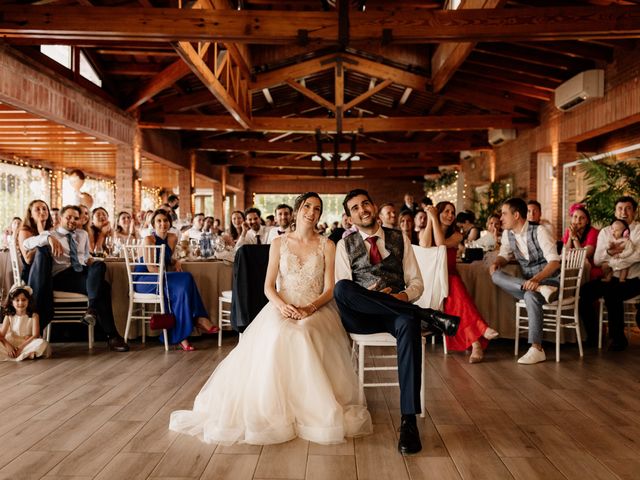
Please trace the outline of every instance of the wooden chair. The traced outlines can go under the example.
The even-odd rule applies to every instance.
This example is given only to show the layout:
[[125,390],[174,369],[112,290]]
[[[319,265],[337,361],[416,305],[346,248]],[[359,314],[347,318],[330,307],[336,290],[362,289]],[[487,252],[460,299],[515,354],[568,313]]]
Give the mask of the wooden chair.
[[[125,342],[129,339],[130,323],[135,320],[141,321],[142,341],[145,344],[146,336],[146,327],[153,313],[165,313],[164,301],[165,289],[165,245],[156,246],[152,245],[139,246],[135,245],[123,245],[129,286],[129,305],[125,330]],[[145,272],[135,272],[136,267],[143,266],[157,268],[157,273]],[[141,293],[136,291],[136,286],[144,286],[146,290],[150,285],[155,293]],[[167,331],[163,328],[165,352],[169,350]],[[153,311],[147,312],[147,305],[153,305]],[[147,262],[144,258],[157,260]]]
[[[631,328],[636,325],[636,309],[640,308],[640,294],[623,302],[624,314],[623,318],[625,327]],[[603,332],[604,324],[608,322],[607,313],[605,310],[606,305],[603,298],[599,298],[599,321],[598,348],[602,350]]]
[[[562,329],[573,329],[576,333],[580,357],[583,355],[578,309],[579,296],[586,255],[586,249],[564,249],[562,253],[560,283],[558,289],[558,299],[553,302],[543,305],[543,332],[555,332],[556,354],[556,362],[560,362],[560,333]],[[516,305],[515,355],[518,356],[519,338],[521,332],[529,331],[528,314],[524,300],[519,300]]]

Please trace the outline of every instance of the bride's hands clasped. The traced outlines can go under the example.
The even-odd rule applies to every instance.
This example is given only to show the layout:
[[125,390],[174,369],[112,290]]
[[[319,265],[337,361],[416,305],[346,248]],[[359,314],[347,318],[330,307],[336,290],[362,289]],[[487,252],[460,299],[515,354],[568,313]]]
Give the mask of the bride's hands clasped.
[[279,308],[281,314],[284,318],[288,318],[296,320],[299,320],[305,317],[302,313],[296,306],[289,304],[282,304]]

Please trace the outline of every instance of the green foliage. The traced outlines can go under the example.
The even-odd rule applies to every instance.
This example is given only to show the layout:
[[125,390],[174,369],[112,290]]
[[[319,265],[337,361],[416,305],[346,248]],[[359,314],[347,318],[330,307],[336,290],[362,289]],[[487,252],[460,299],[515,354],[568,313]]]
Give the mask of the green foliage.
[[439,177],[434,179],[426,179],[424,183],[424,190],[427,195],[432,192],[441,189],[439,188],[447,187],[454,183],[458,178],[458,172],[455,170],[449,170],[441,173]]
[[596,161],[589,159],[580,164],[585,173],[585,178],[590,186],[583,201],[587,205],[593,224],[608,225],[613,217],[615,206],[615,200],[622,195],[629,195],[636,199],[640,199],[640,160],[634,159],[627,161],[616,161],[616,156],[610,156],[600,161]]
[[502,203],[512,196],[509,184],[501,182],[491,182],[489,186],[488,190],[479,195],[474,189],[472,199],[473,209],[476,214],[478,226],[484,228],[490,215],[497,213],[498,215]]

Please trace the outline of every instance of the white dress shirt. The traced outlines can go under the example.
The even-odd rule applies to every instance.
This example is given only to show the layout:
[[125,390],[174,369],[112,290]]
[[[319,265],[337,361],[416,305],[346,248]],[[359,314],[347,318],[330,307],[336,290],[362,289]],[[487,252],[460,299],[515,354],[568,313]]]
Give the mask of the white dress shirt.
[[268,234],[267,239],[264,243],[271,244],[275,238],[277,238],[283,234],[289,232],[290,228],[288,227],[284,229],[280,229],[280,227],[275,227],[270,229]]
[[186,236],[189,240],[193,239],[194,240],[200,241],[203,231],[196,228],[192,228],[187,231],[187,235]]
[[[543,253],[544,258],[548,263],[554,261],[560,261],[561,257],[557,253],[557,249],[555,240],[548,229],[540,225],[536,231],[538,242]],[[529,251],[527,241],[527,231],[530,223],[526,221],[523,226],[521,231],[518,233],[512,230],[515,237],[516,246],[524,258],[527,260],[529,259]],[[516,259],[511,247],[508,234],[509,230],[505,230],[502,235],[501,245],[499,253],[499,256],[509,261]]]
[[67,236],[69,232],[76,243],[78,260],[81,265],[85,266],[90,256],[90,246],[88,233],[82,229],[76,229],[72,233],[62,227],[58,227],[52,234],[59,240],[63,248],[63,252],[61,256],[53,257],[52,272],[54,276],[67,268],[71,267],[70,251]]
[[[634,221],[629,225],[630,233],[629,239],[636,247],[634,253],[625,259],[625,264],[629,266],[629,272],[627,278],[633,278],[640,277],[640,223]],[[596,248],[594,256],[594,262],[598,267],[604,262],[609,262],[614,258],[607,253],[610,243],[615,241],[611,232],[611,226],[608,226],[599,231]],[[614,275],[619,277],[619,271],[615,271]],[[625,268],[619,265],[618,268]]]
[[[424,287],[420,272],[410,240],[407,236],[403,235],[404,249],[404,255],[402,260],[405,286],[404,292],[407,294],[409,303],[415,301],[422,295]],[[336,249],[335,272],[336,282],[343,279],[352,280],[351,262],[346,251],[344,240],[340,240],[337,244]],[[389,256],[390,252],[385,247],[385,243],[384,232],[380,226],[377,231],[373,234],[378,237],[376,244],[383,259]],[[359,229],[358,233],[365,240],[370,236]],[[370,244],[366,240],[364,244],[368,253],[370,250]]]
[[240,235],[236,243],[236,249],[240,248],[242,245],[249,244],[257,244],[257,240],[256,238],[259,234],[261,244],[267,244],[268,235],[271,228],[266,226],[262,225],[258,231],[251,229],[247,232],[244,238]]

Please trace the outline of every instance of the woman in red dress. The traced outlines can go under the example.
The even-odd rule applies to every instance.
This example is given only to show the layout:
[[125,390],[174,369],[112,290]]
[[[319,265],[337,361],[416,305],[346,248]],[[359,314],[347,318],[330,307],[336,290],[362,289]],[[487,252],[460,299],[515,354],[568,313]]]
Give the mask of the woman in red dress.
[[427,226],[420,235],[420,245],[424,247],[439,246],[447,246],[447,259],[449,290],[449,294],[444,303],[444,313],[459,316],[461,320],[456,336],[446,338],[448,349],[454,351],[463,351],[472,348],[469,363],[477,363],[483,360],[483,350],[487,347],[489,340],[494,339],[499,335],[497,331],[488,326],[477,309],[471,297],[456,270],[456,254],[463,237],[461,233],[456,230],[456,217],[455,206],[449,202],[439,202],[435,207],[431,206],[427,207]]

